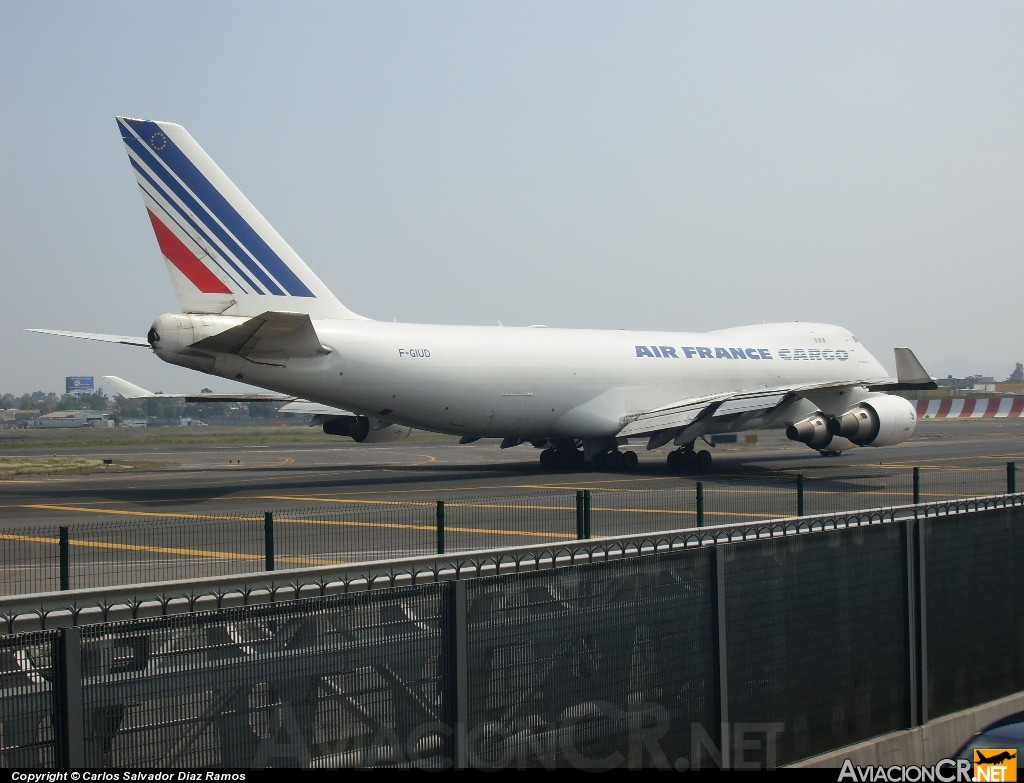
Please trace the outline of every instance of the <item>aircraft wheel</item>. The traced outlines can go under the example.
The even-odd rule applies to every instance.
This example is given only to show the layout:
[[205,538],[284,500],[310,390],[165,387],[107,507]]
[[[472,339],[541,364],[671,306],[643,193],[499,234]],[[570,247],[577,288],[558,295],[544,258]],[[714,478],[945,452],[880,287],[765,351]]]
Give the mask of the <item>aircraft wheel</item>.
[[695,457],[696,469],[699,471],[705,471],[711,468],[713,459],[712,454],[706,450],[702,450],[695,453]]
[[637,454],[632,451],[627,451],[622,453],[621,464],[622,471],[633,473],[637,469],[639,460]]
[[599,452],[594,455],[591,464],[591,470],[602,471],[607,470],[609,461],[608,456],[609,456],[608,452]]
[[623,454],[617,450],[609,452],[608,457],[608,462],[609,468],[613,471],[618,472],[623,470]]
[[585,465],[583,454],[580,450],[573,448],[558,448],[552,450],[551,465],[554,468],[559,470],[568,471],[581,469]]
[[666,462],[669,472],[676,473],[682,472],[682,452],[678,450],[674,450],[669,452],[666,458]]
[[541,467],[547,470],[555,469],[555,450],[551,448],[545,448],[540,455],[540,463]]

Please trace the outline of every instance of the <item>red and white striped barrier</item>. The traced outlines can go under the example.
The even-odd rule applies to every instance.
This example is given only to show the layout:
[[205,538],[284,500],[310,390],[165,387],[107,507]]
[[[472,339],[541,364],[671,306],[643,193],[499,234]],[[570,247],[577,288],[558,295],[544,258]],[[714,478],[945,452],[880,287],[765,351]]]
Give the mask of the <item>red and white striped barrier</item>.
[[968,398],[933,400],[918,400],[914,401],[918,419],[971,418],[1014,418],[1024,416],[1024,396],[998,398]]

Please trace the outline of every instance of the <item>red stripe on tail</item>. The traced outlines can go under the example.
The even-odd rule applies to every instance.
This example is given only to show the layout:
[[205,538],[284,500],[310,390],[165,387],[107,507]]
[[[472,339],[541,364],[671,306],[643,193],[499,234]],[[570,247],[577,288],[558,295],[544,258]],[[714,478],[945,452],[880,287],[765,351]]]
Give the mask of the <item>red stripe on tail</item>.
[[151,211],[147,210],[163,255],[203,293],[231,293],[230,289],[205,266]]

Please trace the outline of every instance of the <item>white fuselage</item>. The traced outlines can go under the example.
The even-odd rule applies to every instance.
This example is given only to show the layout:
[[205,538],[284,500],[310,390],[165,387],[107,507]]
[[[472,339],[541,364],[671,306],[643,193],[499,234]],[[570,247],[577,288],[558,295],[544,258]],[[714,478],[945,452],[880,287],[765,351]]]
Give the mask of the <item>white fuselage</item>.
[[[322,355],[266,361],[225,353],[200,355],[186,345],[245,319],[214,318],[217,323],[195,329],[178,341],[168,334],[154,349],[164,360],[309,400],[420,429],[475,437],[568,438],[612,438],[632,416],[684,400],[729,391],[747,391],[884,377],[887,372],[846,328],[808,323],[765,324],[700,333],[684,333],[517,327],[420,325],[361,320],[313,320],[316,336],[328,351]],[[794,411],[794,417],[807,414],[809,404]]]

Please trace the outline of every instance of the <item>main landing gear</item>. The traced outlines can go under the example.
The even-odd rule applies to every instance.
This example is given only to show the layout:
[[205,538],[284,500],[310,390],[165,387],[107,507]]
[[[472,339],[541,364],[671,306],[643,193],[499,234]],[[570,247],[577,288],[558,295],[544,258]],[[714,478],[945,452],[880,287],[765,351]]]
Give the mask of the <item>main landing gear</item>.
[[695,451],[692,443],[669,453],[666,460],[670,472],[683,474],[704,472],[711,468],[712,461],[712,454],[706,450]]
[[640,463],[637,454],[632,451],[620,452],[617,448],[592,450],[587,448],[580,450],[575,443],[551,445],[542,451],[540,457],[540,465],[547,470],[571,471],[576,470],[590,470],[620,472],[626,473],[635,471]]
[[622,452],[617,449],[608,451],[600,452],[594,456],[592,463],[592,469],[601,471],[622,472],[633,472],[637,469],[639,460],[635,452],[631,451]]
[[554,470],[567,471],[584,469],[585,463],[583,452],[573,446],[553,446],[544,449],[541,453],[540,458],[541,467],[547,470]]

